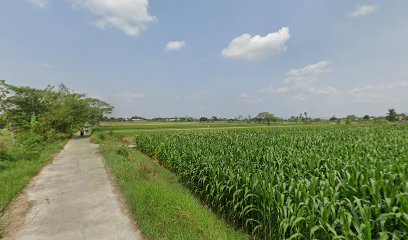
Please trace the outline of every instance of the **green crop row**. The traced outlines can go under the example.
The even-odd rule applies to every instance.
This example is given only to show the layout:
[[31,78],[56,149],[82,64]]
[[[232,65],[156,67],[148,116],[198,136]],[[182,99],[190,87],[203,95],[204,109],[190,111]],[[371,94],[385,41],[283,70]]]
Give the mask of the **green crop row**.
[[181,177],[182,181],[209,206],[232,223],[244,229],[259,239],[408,239],[408,125],[388,125],[386,126],[342,126],[233,130],[196,131],[188,132],[139,134],[135,136],[138,148],[145,153],[157,159]]

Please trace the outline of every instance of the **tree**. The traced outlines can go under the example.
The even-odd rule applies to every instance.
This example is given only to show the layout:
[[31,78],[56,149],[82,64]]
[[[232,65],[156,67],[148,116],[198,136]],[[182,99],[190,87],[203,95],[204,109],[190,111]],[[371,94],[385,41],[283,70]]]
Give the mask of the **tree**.
[[263,112],[259,113],[255,119],[259,122],[268,122],[268,123],[272,122],[276,122],[281,120],[281,119],[275,116],[271,113],[267,112]]
[[9,131],[10,137],[13,144],[15,143],[15,139],[13,126],[12,115],[8,110],[10,109],[9,102],[7,101],[7,97],[9,93],[8,86],[5,82],[5,80],[0,80],[0,106],[1,120],[6,123],[8,131]]
[[199,121],[202,122],[207,122],[208,120],[208,118],[206,117],[200,117]]
[[[94,98],[87,98],[83,100],[89,105],[88,112],[89,116],[88,116],[90,124],[94,125],[101,121],[102,121],[104,115],[109,114],[111,114],[113,110],[113,106],[101,100]],[[139,119],[143,119],[145,118],[141,118]]]
[[104,114],[111,113],[113,107],[106,102],[93,98],[85,98],[85,95],[71,92],[66,86],[61,84],[56,91],[53,86],[48,86],[44,89],[39,89],[9,85],[2,81],[0,84],[1,109],[2,115],[7,119],[9,132],[12,136],[16,127],[19,130],[29,130],[39,134],[45,135],[49,132],[70,133],[77,130],[86,123],[94,124],[101,120]]
[[338,118],[334,115],[328,120],[332,121],[336,121],[337,119]]
[[388,114],[387,112],[386,120],[390,121],[392,122],[397,121],[398,117],[398,115],[396,111],[394,110],[396,109],[388,109]]
[[363,120],[367,120],[365,121],[370,120],[370,116],[368,115],[364,115]]
[[357,119],[359,119],[354,115],[348,115],[346,118],[346,124],[350,124]]

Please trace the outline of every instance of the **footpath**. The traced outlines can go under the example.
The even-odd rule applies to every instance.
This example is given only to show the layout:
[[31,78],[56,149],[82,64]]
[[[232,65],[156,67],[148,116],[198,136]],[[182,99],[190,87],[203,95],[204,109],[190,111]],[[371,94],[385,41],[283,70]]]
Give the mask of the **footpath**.
[[119,197],[106,172],[102,158],[96,153],[97,145],[90,143],[88,138],[75,138],[70,140],[64,149],[56,157],[52,163],[44,168],[31,186],[27,190],[28,209],[24,223],[12,239],[23,240],[54,240],[109,239],[119,239],[123,240],[132,239],[142,239],[140,233],[132,224],[123,207]]

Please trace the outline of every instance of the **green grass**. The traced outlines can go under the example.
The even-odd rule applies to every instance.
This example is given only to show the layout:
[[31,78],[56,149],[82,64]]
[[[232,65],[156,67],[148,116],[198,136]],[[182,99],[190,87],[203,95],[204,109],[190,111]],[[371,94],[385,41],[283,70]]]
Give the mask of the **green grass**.
[[48,144],[41,149],[41,153],[38,159],[33,160],[27,159],[22,159],[10,161],[5,161],[0,159],[1,168],[0,169],[0,215],[2,214],[8,205],[25,187],[29,182],[31,178],[38,174],[39,170],[45,165],[51,161],[53,156],[61,150],[64,145],[65,145],[66,141],[61,142]]
[[101,148],[104,156],[122,191],[134,217],[135,217],[143,235],[148,239],[218,239],[247,239],[246,235],[237,231],[221,220],[207,208],[203,207],[199,201],[179,182],[179,178],[161,166],[157,164],[150,158],[136,150],[130,150],[122,143],[109,139],[105,139]]
[[[181,130],[204,129],[232,128],[260,127],[266,127],[269,125],[265,123],[252,123],[243,122],[233,123],[223,122],[209,123],[203,122],[179,123],[171,122],[173,123],[160,122],[156,123],[146,122],[141,122],[139,123],[117,123],[117,126],[113,123],[109,123],[101,124],[101,127],[99,129],[107,131],[123,132],[140,131],[153,131],[176,130]],[[289,124],[283,123],[271,123],[271,126],[287,125]]]
[[180,122],[138,122],[134,123],[124,122],[125,123],[105,122],[107,123],[102,123],[100,127],[94,128],[93,132],[98,132],[102,131],[107,132],[112,132],[113,135],[120,137],[133,137],[137,134],[148,134],[155,133],[159,134],[165,132],[195,131],[223,130],[244,129],[257,129],[280,128],[305,127],[336,126],[336,125],[324,123],[313,123],[309,124],[295,123],[272,123],[269,125],[266,123],[242,122],[231,122],[233,123],[223,122],[210,123],[192,122],[188,123]]

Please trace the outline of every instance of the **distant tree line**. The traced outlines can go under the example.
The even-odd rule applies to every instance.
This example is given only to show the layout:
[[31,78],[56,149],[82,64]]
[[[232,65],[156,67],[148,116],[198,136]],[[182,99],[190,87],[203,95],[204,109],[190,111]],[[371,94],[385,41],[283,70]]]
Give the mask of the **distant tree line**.
[[358,117],[355,115],[349,115],[345,117],[336,117],[334,114],[330,119],[314,118],[310,117],[307,112],[303,112],[285,119],[285,118],[278,117],[271,113],[267,112],[263,112],[259,113],[256,117],[249,116],[245,117],[242,114],[234,118],[229,118],[213,116],[209,117],[204,116],[197,118],[185,116],[186,117],[172,117],[168,118],[164,117],[154,118],[150,118],[150,119],[137,116],[133,116],[129,118],[125,118],[121,117],[117,118],[113,117],[107,118],[106,116],[102,121],[155,121],[164,122],[162,121],[171,122],[200,122],[204,123],[219,122],[237,122],[270,123],[282,122],[297,123],[328,122],[345,123],[349,124],[353,122],[373,122],[377,123],[390,122],[397,122],[408,121],[408,116],[403,113],[398,113],[393,109],[389,109],[387,115],[378,117],[367,115],[362,116],[364,117]]
[[398,113],[393,109],[388,109],[388,111],[385,116],[375,117],[376,116],[365,115],[362,117],[358,117],[354,115],[349,115],[344,118],[337,118],[336,116],[332,116],[329,120],[330,121],[339,123],[344,122],[347,124],[349,124],[353,122],[372,122],[376,123],[395,122],[401,122],[408,121],[408,116],[404,113]]

